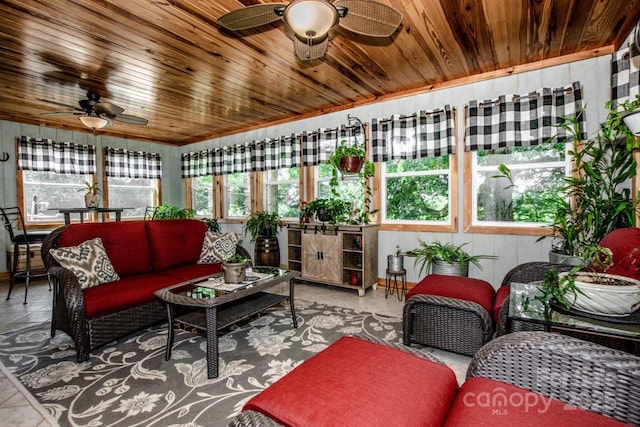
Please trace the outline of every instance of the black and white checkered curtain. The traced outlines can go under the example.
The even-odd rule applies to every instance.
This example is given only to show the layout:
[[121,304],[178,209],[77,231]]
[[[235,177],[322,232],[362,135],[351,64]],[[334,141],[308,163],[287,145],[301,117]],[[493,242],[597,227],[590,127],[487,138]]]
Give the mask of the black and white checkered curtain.
[[[612,54],[611,65],[611,97],[614,108],[627,101],[633,101],[640,92],[640,47],[631,42],[633,36],[629,36],[620,49]],[[635,30],[630,34],[634,34]]]
[[104,148],[105,162],[105,173],[107,177],[126,178],[158,179],[162,179],[162,168],[161,155],[158,153],[151,153],[139,151],[131,151],[126,149],[106,147]]
[[338,145],[342,140],[346,140],[348,145],[359,144],[364,144],[364,136],[362,127],[358,125],[340,125],[342,126],[330,129],[322,128],[312,132],[303,132],[301,137],[302,143],[302,149],[303,165],[308,166],[318,165],[329,158],[331,153],[335,151]]
[[418,113],[408,116],[395,115],[387,119],[373,119],[371,129],[373,162],[383,162],[395,159],[412,159],[447,155],[455,153],[454,114],[455,110],[446,104],[443,108],[427,111],[423,110]]
[[50,139],[33,138],[25,136],[21,136],[18,142],[18,169],[22,170],[43,171],[54,172],[64,174],[96,174],[96,153],[95,146],[66,142],[55,142]]
[[214,158],[212,150],[204,150],[198,152],[182,153],[181,160],[182,178],[189,178],[213,175],[214,167]]
[[266,139],[262,141],[255,141],[252,145],[252,171],[261,171],[282,169],[301,166],[301,152],[300,137],[294,134],[288,136],[282,136],[276,139]]
[[252,144],[245,143],[210,150],[209,154],[213,167],[212,175],[217,175],[217,176],[236,173],[252,172],[252,155],[253,151]]
[[540,91],[522,95],[514,95],[509,99],[504,95],[495,100],[487,100],[480,102],[476,100],[470,101],[467,107],[467,111],[465,135],[465,151],[485,150],[509,147],[527,147],[544,143],[554,136],[557,141],[563,141],[571,137],[570,133],[556,125],[564,122],[563,117],[578,117],[579,135],[580,139],[586,139],[585,124],[585,119],[582,90],[579,82],[575,82],[571,85],[561,88],[544,88]]

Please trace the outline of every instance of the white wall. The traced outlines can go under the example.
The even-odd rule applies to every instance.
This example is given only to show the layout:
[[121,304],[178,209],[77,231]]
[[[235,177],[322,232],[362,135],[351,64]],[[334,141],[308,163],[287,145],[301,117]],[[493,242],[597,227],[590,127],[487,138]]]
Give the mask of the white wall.
[[[433,109],[449,104],[458,109],[458,146],[462,147],[464,134],[463,111],[465,103],[473,99],[494,99],[500,95],[523,94],[546,87],[560,87],[568,85],[575,81],[580,81],[583,87],[586,104],[587,129],[590,135],[598,129],[598,124],[606,118],[604,104],[610,99],[610,70],[609,56],[584,60],[534,71],[433,91],[355,108],[348,110],[206,141],[182,147],[182,153],[200,150],[312,130],[323,127],[333,127],[346,122],[348,113],[358,117],[364,122],[370,122],[373,117],[382,118],[397,114],[411,114],[421,109]],[[379,260],[378,277],[385,277],[386,255],[394,253],[396,244],[404,250],[418,247],[418,239],[448,241],[458,244],[469,242],[466,248],[476,254],[494,254],[500,257],[495,261],[482,261],[483,271],[471,265],[470,276],[487,280],[498,288],[505,273],[517,264],[530,261],[546,260],[550,245],[549,238],[538,243],[536,236],[527,236],[480,234],[471,234],[462,232],[463,204],[459,203],[459,231],[455,233],[441,233],[381,231],[379,237]],[[419,281],[418,270],[413,268],[413,260],[405,259],[409,282]],[[463,155],[458,157],[459,182],[458,187],[463,190]],[[278,238],[281,248],[286,247],[286,235],[283,231]],[[286,251],[281,250],[282,256],[281,262],[286,263]]]

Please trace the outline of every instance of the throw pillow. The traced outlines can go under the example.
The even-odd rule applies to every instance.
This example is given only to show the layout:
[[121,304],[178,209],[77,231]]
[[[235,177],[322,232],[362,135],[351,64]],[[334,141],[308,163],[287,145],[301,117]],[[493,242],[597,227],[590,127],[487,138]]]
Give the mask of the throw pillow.
[[201,252],[198,262],[200,264],[207,264],[221,262],[235,254],[237,242],[239,241],[239,237],[237,233],[220,233],[206,232]]
[[120,279],[106,253],[102,240],[98,237],[84,242],[77,246],[66,247],[62,247],[55,249],[50,249],[50,253],[62,267],[71,271],[76,275],[78,282],[83,289],[106,283],[116,281]]

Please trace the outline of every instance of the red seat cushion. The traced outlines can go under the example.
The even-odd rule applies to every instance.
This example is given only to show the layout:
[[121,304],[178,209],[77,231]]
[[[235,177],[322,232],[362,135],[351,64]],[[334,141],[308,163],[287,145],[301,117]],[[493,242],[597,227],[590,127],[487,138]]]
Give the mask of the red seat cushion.
[[499,323],[499,314],[502,306],[507,297],[509,297],[510,293],[510,285],[506,285],[500,287],[497,291],[495,297],[492,314],[494,323]]
[[149,242],[152,266],[154,271],[162,271],[177,266],[191,263],[195,264],[198,260],[200,255],[207,227],[203,221],[192,219],[175,219],[173,220],[159,220],[145,221]]
[[445,366],[390,347],[351,337],[342,337],[332,345],[309,359],[253,398],[242,409],[259,411],[281,423],[291,426],[408,426],[440,426],[444,420],[457,390],[457,383],[453,371]]
[[104,314],[115,312],[123,309],[150,302],[156,299],[154,291],[177,283],[176,279],[172,277],[159,275],[152,273],[148,273],[124,277],[118,281],[85,289],[83,292],[84,296],[85,313],[87,317],[93,317]]
[[59,247],[76,246],[86,241],[97,237],[101,238],[107,254],[116,272],[120,277],[135,274],[150,272],[150,253],[144,221],[127,221],[125,222],[87,223],[70,225],[64,230],[59,239]]
[[452,406],[444,426],[450,427],[457,426],[490,426],[494,427],[505,426],[533,427],[546,426],[562,427],[589,426],[624,426],[629,425],[608,417],[570,405],[525,389],[491,379],[475,377],[467,380],[460,389]]
[[158,272],[156,273],[159,274],[175,278],[176,282],[181,281],[185,281],[195,279],[200,277],[209,276],[222,271],[221,263],[214,263],[212,264],[189,264],[176,267]]
[[462,277],[442,275],[428,275],[423,279],[406,294],[406,301],[414,295],[423,294],[441,296],[469,301],[477,303],[486,309],[487,313],[492,313],[495,291],[491,285],[486,281],[477,279]]
[[607,234],[600,242],[600,246],[609,248],[612,253],[612,257],[613,265],[605,272],[607,273],[630,277],[640,280],[640,228],[624,228],[615,230]]

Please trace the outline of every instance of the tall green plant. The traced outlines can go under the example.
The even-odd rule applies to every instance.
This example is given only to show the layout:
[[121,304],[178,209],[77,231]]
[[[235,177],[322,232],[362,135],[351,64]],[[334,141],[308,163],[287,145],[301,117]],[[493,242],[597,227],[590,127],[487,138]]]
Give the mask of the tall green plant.
[[244,233],[250,235],[253,242],[259,237],[271,237],[277,234],[277,232],[283,227],[277,212],[253,211],[249,216],[244,228]]

